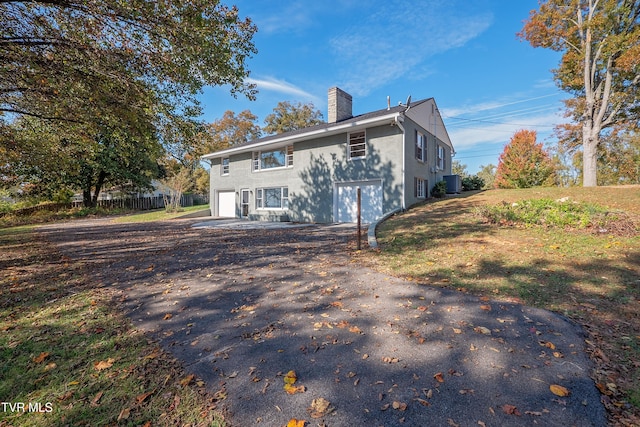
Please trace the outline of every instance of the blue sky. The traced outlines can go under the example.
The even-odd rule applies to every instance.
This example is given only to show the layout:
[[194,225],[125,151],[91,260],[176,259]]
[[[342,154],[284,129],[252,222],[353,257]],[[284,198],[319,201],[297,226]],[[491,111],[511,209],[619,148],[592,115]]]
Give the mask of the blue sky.
[[466,164],[468,172],[476,173],[480,165],[497,164],[499,155],[515,131],[526,128],[538,131],[538,141],[553,144],[552,126],[562,121],[562,99],[568,97],[553,84],[551,69],[557,67],[561,55],[548,50],[534,48],[516,37],[530,11],[537,7],[537,0],[502,0],[326,1],[236,0],[241,15],[250,17],[259,29],[253,39],[259,52],[248,63],[252,81],[258,88],[257,100],[251,102],[241,95],[236,99],[231,96],[227,87],[207,88],[201,98],[205,121],[217,120],[229,109],[237,113],[246,109],[258,116],[260,126],[279,101],[311,102],[326,116],[327,90],[336,85],[352,95],[354,115],[385,108],[389,95],[392,105],[405,101],[409,94],[413,100],[434,97],[456,150],[454,159]]

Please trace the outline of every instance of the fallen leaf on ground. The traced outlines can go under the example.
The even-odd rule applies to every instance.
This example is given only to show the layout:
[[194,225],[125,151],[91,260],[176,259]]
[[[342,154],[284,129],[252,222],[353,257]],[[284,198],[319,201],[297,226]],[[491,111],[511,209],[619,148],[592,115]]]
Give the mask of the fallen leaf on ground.
[[407,408],[407,404],[403,402],[398,401],[394,401],[392,404],[393,409],[395,409],[401,411],[405,411]]
[[304,427],[306,422],[305,420],[298,420],[294,418],[288,422],[286,427]]
[[570,392],[568,389],[562,386],[554,384],[551,384],[549,388],[552,393],[558,396],[563,397],[569,396]]
[[413,399],[422,405],[425,406],[430,406],[430,403],[426,400],[419,398],[418,398]]
[[157,358],[160,354],[160,349],[156,348],[157,349],[154,349],[152,353],[148,355],[145,356],[144,359],[153,359]]
[[321,397],[312,400],[311,406],[308,410],[312,418],[320,418],[328,414],[333,411],[333,407],[331,406],[330,402],[325,399]]
[[141,403],[145,401],[149,396],[153,394],[153,391],[145,393],[139,395],[136,397],[136,401],[137,403]]
[[33,359],[34,363],[41,363],[51,354],[48,352],[41,352],[38,356]]
[[99,371],[110,368],[113,364],[114,360],[113,358],[108,358],[107,360],[103,361],[94,362],[94,368]]
[[342,320],[336,324],[337,327],[343,329],[350,326],[349,322],[345,320]]
[[518,407],[516,407],[512,405],[506,404],[502,406],[502,408],[503,412],[510,415],[514,415],[521,416],[521,414],[517,408]]
[[287,393],[291,395],[293,394],[305,392],[306,388],[304,386],[300,385],[301,386],[296,386],[289,384],[284,384],[284,389]]
[[91,406],[98,406],[99,403],[98,403],[103,395],[103,391],[99,391],[94,397],[91,402]]
[[440,371],[433,376],[439,383],[444,383],[444,380],[443,375]]
[[390,364],[399,362],[399,359],[394,357],[395,358],[389,357],[383,357],[382,361]]
[[283,377],[284,383],[284,390],[289,394],[293,394],[300,393],[305,391],[305,386],[295,386],[294,384],[297,380],[297,376],[295,371],[291,370]]
[[188,386],[195,378],[195,374],[191,374],[187,376],[180,381],[180,384],[184,387]]
[[172,318],[174,316],[170,313],[166,313],[163,318],[163,320],[168,320]]
[[73,391],[70,390],[65,393],[57,398],[60,401],[64,401],[70,399],[73,395]]
[[556,346],[551,342],[540,341],[540,345],[548,348],[552,350],[555,350]]
[[491,311],[491,306],[489,305],[482,305],[479,307],[483,310],[487,311]]
[[124,408],[120,413],[117,419],[118,421],[124,419],[128,419],[130,415],[130,408]]
[[487,328],[482,326],[477,326],[479,327],[475,327],[474,330],[475,332],[487,335],[491,335],[491,330]]

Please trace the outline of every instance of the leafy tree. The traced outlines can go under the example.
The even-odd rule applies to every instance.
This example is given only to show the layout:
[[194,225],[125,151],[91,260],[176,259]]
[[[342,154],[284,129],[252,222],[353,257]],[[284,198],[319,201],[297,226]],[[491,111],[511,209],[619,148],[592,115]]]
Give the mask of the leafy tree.
[[[151,88],[166,105],[183,105],[185,101],[194,102],[194,95],[205,85],[230,85],[232,93],[244,93],[251,97],[255,94],[254,87],[243,82],[248,73],[244,61],[256,52],[251,40],[256,29],[249,19],[241,19],[237,9],[207,0],[176,0],[156,1],[144,0],[118,1],[53,0],[37,1],[0,1],[0,20],[3,24],[0,40],[0,56],[3,66],[0,76],[0,111],[43,118],[76,121],[91,121],[104,115],[103,106],[122,105],[128,101],[120,95],[129,92],[140,82]],[[140,104],[139,108],[148,108],[149,104]]]
[[277,106],[273,109],[273,113],[268,115],[265,119],[265,125],[262,130],[267,134],[277,134],[304,128],[323,123],[323,114],[311,103],[302,104],[300,102],[293,104],[285,100],[284,102],[279,102]]
[[604,149],[598,159],[598,167],[600,172],[598,176],[598,185],[640,184],[640,133],[636,130],[614,128],[610,135],[603,139],[602,144]]
[[158,162],[163,154],[161,147],[158,143],[152,126],[137,130],[125,126],[117,127],[104,125],[98,132],[93,133],[93,127],[85,128],[85,139],[79,143],[76,134],[80,131],[77,124],[70,129],[31,117],[19,120],[16,134],[20,139],[11,152],[12,161],[0,173],[8,180],[4,184],[20,185],[32,195],[52,199],[64,189],[81,189],[83,196],[83,204],[88,207],[94,207],[102,189],[117,186],[131,190],[145,189],[151,187],[151,180],[158,175]]
[[248,110],[244,110],[237,115],[232,111],[228,110],[224,114],[222,118],[216,120],[212,123],[204,125],[200,137],[200,146],[198,150],[200,155],[221,150],[259,138],[261,135],[261,129],[256,123],[257,117]]
[[165,1],[136,0],[122,1],[49,0],[40,2],[26,1],[0,1],[0,59],[3,65],[0,74],[0,179],[3,186],[15,183],[41,194],[55,194],[55,186],[73,185],[83,190],[86,204],[92,205],[104,185],[145,185],[156,172],[158,160],[164,150],[194,168],[198,161],[195,144],[199,124],[192,119],[199,113],[196,95],[204,85],[229,85],[233,94],[243,93],[253,100],[255,87],[244,82],[249,73],[244,61],[257,51],[251,40],[256,29],[249,19],[241,19],[236,8],[205,0]]
[[480,170],[477,174],[478,177],[483,180],[484,184],[483,189],[489,189],[494,188],[494,184],[497,167],[491,163],[487,165],[481,165]]
[[168,176],[160,181],[160,185],[159,187],[163,192],[163,196],[166,212],[172,213],[181,211],[181,201],[182,195],[192,187],[193,183],[193,176],[192,171],[188,168],[182,167],[177,172],[173,172]]
[[554,165],[549,155],[543,148],[542,143],[536,143],[536,132],[528,130],[520,130],[515,133],[499,158],[499,162],[496,173],[495,184],[498,188],[527,188],[544,185],[549,185],[553,184],[555,176]]
[[208,172],[204,168],[200,166],[195,170],[194,175],[194,193],[204,195],[209,194],[210,184],[210,177]]
[[519,35],[535,47],[543,47],[562,52],[563,56],[558,68],[553,70],[557,84],[575,97],[566,104],[570,114],[579,125],[580,133],[579,143],[582,147],[583,157],[583,186],[596,186],[598,150],[606,149],[600,145],[601,132],[617,124],[637,122],[640,109],[640,3],[636,0],[541,0],[539,10],[533,10]]
[[461,175],[459,176],[464,177],[468,176],[467,170],[467,165],[463,164],[458,160],[454,160],[452,163],[452,174],[455,175]]

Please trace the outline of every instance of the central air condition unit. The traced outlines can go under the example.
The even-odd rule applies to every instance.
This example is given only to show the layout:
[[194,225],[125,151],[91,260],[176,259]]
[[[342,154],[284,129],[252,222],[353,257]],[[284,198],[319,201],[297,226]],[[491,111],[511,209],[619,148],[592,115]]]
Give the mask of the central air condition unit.
[[461,192],[461,180],[459,175],[447,175],[443,176],[443,178],[446,183],[446,191],[448,194],[459,193]]

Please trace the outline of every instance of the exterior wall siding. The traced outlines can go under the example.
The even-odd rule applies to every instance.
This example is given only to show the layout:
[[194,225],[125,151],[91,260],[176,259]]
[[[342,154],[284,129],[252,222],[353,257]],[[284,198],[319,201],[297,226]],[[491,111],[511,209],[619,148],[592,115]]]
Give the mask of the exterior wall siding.
[[[366,154],[364,158],[349,159],[348,150],[349,131],[308,139],[300,138],[293,145],[293,166],[256,171],[252,170],[252,151],[229,155],[229,175],[221,175],[222,158],[211,159],[210,181],[211,185],[211,212],[214,217],[219,215],[218,192],[225,192],[223,200],[235,199],[235,217],[242,217],[242,190],[248,190],[247,218],[254,220],[286,220],[304,222],[328,223],[336,221],[338,216],[337,204],[340,192],[354,191],[354,186],[363,185],[370,189],[375,185],[375,198],[379,201],[379,185],[382,189],[381,207],[383,214],[399,208],[407,208],[430,197],[433,186],[451,172],[451,147],[447,133],[434,101],[430,99],[416,104],[401,112],[403,134],[400,127],[392,124],[393,117],[383,126],[379,120],[375,126],[364,129],[364,122],[354,121],[354,126],[349,128],[351,132],[366,130]],[[260,188],[288,187],[288,209],[258,209],[255,202]],[[415,156],[417,131],[426,136],[425,161],[419,161]],[[419,198],[415,193],[415,178],[424,181],[424,196]],[[438,146],[443,148],[443,167],[438,166]],[[275,144],[262,144],[272,150]],[[286,137],[280,144],[286,144]]]
[[[211,169],[212,216],[218,214],[217,191],[235,191],[236,207],[236,217],[240,217],[240,198],[242,189],[249,189],[249,219],[258,220],[287,220],[305,222],[330,223],[335,220],[334,200],[337,184],[342,183],[378,180],[382,182],[383,192],[383,213],[401,207],[402,181],[402,135],[397,127],[388,125],[366,129],[366,157],[362,159],[348,159],[348,134],[346,133],[305,141],[294,144],[293,167],[252,171],[252,153],[245,153],[229,156],[229,175],[221,175],[221,159],[213,159]],[[256,209],[256,198],[257,188],[288,187],[289,201],[289,209],[280,210]]]

